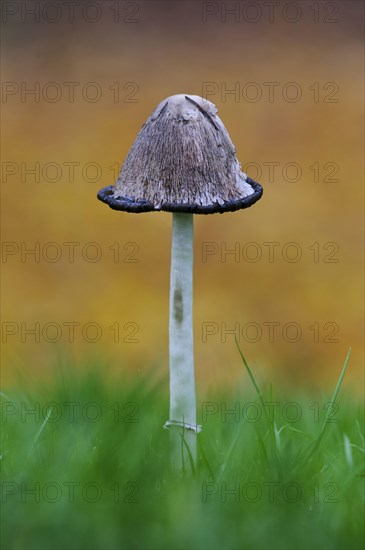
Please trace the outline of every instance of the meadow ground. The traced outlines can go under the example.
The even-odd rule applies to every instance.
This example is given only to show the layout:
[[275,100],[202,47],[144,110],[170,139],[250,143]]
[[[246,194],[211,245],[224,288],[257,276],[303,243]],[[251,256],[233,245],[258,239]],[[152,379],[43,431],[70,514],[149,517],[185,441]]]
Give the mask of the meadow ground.
[[169,432],[161,428],[168,416],[167,380],[156,382],[149,375],[133,379],[109,379],[100,364],[78,372],[62,366],[52,385],[40,383],[30,388],[4,388],[2,395],[2,437],[1,452],[2,474],[2,547],[7,550],[176,549],[340,549],[357,550],[364,546],[364,465],[363,410],[341,379],[320,396],[297,393],[282,395],[270,386],[262,393],[248,368],[243,364],[243,384],[228,395],[217,392],[198,404],[198,416],[203,429],[198,438],[198,463],[193,472],[188,468],[180,478],[169,469]]

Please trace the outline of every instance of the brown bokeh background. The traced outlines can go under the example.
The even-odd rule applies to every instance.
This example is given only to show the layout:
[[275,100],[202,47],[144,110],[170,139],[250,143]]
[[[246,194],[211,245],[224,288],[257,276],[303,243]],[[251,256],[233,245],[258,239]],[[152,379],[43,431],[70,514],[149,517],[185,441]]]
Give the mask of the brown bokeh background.
[[[182,92],[203,95],[204,83],[213,83],[208,99],[215,103],[237,149],[238,158],[246,171],[264,185],[264,198],[252,208],[232,214],[195,217],[195,354],[199,391],[217,384],[236,384],[243,372],[232,335],[222,342],[222,323],[246,331],[248,322],[256,325],[240,338],[241,347],[260,379],[272,379],[277,386],[319,384],[326,390],[334,384],[349,346],[354,348],[347,380],[357,389],[361,385],[363,337],[363,297],[362,184],[363,150],[362,105],[363,95],[362,2],[334,2],[335,14],[322,2],[294,2],[302,16],[294,23],[295,15],[282,1],[270,21],[268,8],[256,1],[262,13],[257,22],[250,22],[258,12],[244,11],[246,2],[239,3],[240,12],[224,21],[224,2],[213,2],[205,9],[202,2],[143,2],[97,2],[102,16],[94,23],[84,21],[78,8],[73,23],[68,22],[66,12],[53,24],[51,10],[38,22],[19,12],[3,23],[2,81],[19,87],[19,92],[2,96],[2,240],[18,248],[55,243],[63,250],[61,260],[56,262],[16,254],[3,257],[2,322],[26,323],[27,328],[52,322],[64,327],[60,342],[35,341],[31,334],[21,341],[22,327],[15,336],[3,336],[3,380],[8,381],[20,370],[27,378],[52,373],[62,355],[77,366],[81,359],[98,357],[117,370],[142,373],[153,368],[160,376],[168,373],[168,307],[171,216],[167,213],[132,215],[115,212],[96,200],[97,190],[114,182],[115,163],[120,166],[144,121],[163,97]],[[83,339],[80,326],[94,321],[104,331],[99,341],[91,344]],[[110,325],[121,324],[121,339],[131,332],[130,322],[138,325],[137,343],[114,342]],[[83,245],[96,241],[103,255],[97,263],[88,262],[81,255]],[[299,341],[290,343],[282,334],[283,325],[296,322],[303,332]],[[93,102],[82,96],[81,89],[89,82],[97,83],[102,98]],[[282,251],[291,242],[303,252],[297,263],[283,259]],[[223,263],[220,254],[222,246],[244,250],[238,262],[231,254]],[[216,243],[219,252],[202,262],[202,248],[206,242]],[[219,332],[203,341],[201,325],[212,322]],[[34,87],[37,81],[41,90],[38,102],[30,95],[21,97],[21,89]],[[65,322],[81,323],[75,330],[75,341],[70,344]],[[243,247],[251,242],[263,255],[257,262],[247,261],[255,252]],[[297,182],[293,171],[285,171],[288,162],[298,163],[302,173]],[[39,180],[23,171],[37,163],[41,166]],[[136,262],[121,261],[134,249],[125,243],[137,243]],[[66,82],[77,82],[74,102],[69,101]],[[68,260],[66,242],[76,242],[74,263]],[[55,82],[62,91],[59,101],[50,101],[54,94],[49,82]],[[267,322],[280,323],[270,343]],[[99,175],[90,167],[85,179],[82,169],[89,163],[99,163]],[[274,261],[269,261],[267,242],[276,242]],[[50,167],[45,178],[42,171],[51,162],[62,168],[59,175]],[[120,262],[113,261],[112,244],[119,243]],[[238,86],[241,96],[224,95],[224,90]],[[275,97],[269,98],[267,82],[275,82]],[[121,22],[113,22],[115,4],[119,5]],[[269,162],[279,163],[272,178],[267,167]],[[76,162],[73,182],[66,163]],[[262,329],[262,337],[253,343],[256,326]],[[115,102],[115,82],[119,85],[120,101]],[[302,97],[294,102],[295,89],[301,89]],[[318,343],[311,327],[319,326]],[[203,9],[214,11],[203,21]],[[251,101],[258,89],[263,97]],[[335,322],[339,332],[331,336]],[[92,85],[85,93],[93,94]]]

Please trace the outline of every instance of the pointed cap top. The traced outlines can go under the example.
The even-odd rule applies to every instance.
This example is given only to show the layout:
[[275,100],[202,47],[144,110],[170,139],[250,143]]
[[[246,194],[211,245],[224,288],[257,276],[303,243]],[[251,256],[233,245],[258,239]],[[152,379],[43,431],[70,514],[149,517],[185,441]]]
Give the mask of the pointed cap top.
[[249,178],[241,171],[234,147],[213,103],[198,96],[187,94],[177,94],[169,97],[160,103],[141,129],[126,158],[117,181],[115,185],[102,189],[97,197],[114,209],[130,212],[164,211],[208,214],[210,213],[232,211],[250,206],[260,199],[263,191],[261,185]]

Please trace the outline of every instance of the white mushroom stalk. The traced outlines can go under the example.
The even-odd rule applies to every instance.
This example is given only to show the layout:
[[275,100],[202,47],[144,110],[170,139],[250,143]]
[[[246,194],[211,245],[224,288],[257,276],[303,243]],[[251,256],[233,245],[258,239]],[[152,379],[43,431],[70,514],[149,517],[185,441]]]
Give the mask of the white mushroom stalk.
[[164,426],[171,428],[172,466],[176,469],[190,469],[189,461],[196,462],[196,433],[201,429],[196,423],[196,405],[194,363],[193,328],[193,215],[184,213],[173,213],[170,291],[169,345],[170,375],[170,419]]

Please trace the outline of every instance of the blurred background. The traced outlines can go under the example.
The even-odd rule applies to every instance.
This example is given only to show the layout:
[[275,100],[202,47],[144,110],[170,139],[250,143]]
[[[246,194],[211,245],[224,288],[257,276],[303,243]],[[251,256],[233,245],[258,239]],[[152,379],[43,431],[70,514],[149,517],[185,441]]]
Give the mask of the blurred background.
[[237,150],[243,170],[263,184],[264,196],[254,207],[234,213],[195,217],[194,309],[196,374],[199,395],[218,385],[234,386],[242,375],[242,366],[234,341],[234,334],[260,380],[271,380],[278,386],[320,386],[327,392],[335,383],[349,346],[353,351],[346,382],[356,391],[362,384],[363,314],[363,138],[362,115],[363,95],[362,2],[162,2],[156,1],[75,3],[73,8],[62,2],[3,2],[2,75],[2,382],[11,383],[20,373],[28,379],[52,375],[62,357],[76,366],[98,357],[117,372],[140,373],[153,370],[156,376],[168,376],[168,330],[169,274],[172,216],[166,212],[134,215],[114,212],[95,198],[99,189],[114,182],[124,159],[143,123],[162,99],[177,92],[203,95],[215,104]]

